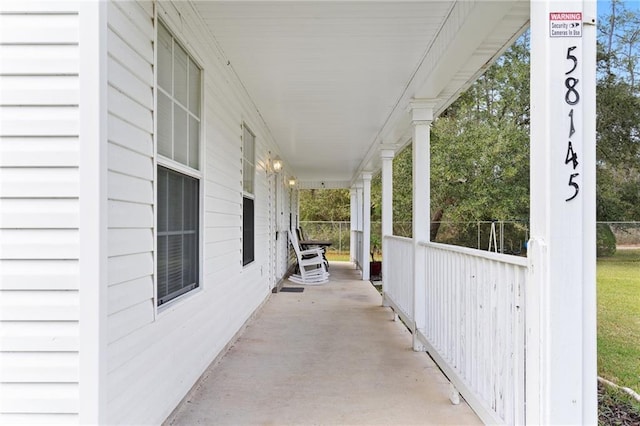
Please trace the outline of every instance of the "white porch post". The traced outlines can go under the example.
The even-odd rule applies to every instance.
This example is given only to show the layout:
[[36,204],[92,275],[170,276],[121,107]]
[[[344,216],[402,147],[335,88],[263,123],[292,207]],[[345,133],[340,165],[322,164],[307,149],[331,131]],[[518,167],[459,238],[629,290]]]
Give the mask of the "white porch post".
[[357,257],[356,244],[355,231],[357,231],[357,210],[358,206],[357,201],[357,193],[356,188],[351,187],[350,192],[350,261],[355,263],[357,262],[356,255]]
[[362,280],[370,280],[370,261],[369,257],[370,249],[371,223],[371,184],[372,174],[368,172],[364,172],[362,175],[363,186],[362,209],[363,240],[362,247]]
[[531,2],[531,237],[529,244],[529,278],[526,295],[526,379],[526,419],[528,424],[597,424],[595,253],[595,94],[596,2],[540,0]]
[[[395,153],[392,149],[385,149],[381,151],[382,171],[381,169],[382,185],[382,229],[381,233],[382,243],[382,250],[383,254],[387,252],[385,236],[389,235],[393,235],[393,160]],[[382,261],[382,284],[383,306],[387,306],[386,301],[386,294],[388,286],[387,280],[389,267],[389,260],[390,256],[383,256]]]
[[413,129],[413,211],[412,227],[414,266],[413,276],[414,288],[414,317],[416,328],[413,339],[413,350],[418,351],[424,351],[425,347],[417,337],[417,331],[425,332],[425,300],[426,294],[425,271],[425,265],[421,255],[423,251],[419,247],[420,242],[429,241],[430,234],[430,127],[433,117],[432,102],[426,101],[413,101],[411,105],[411,117]]
[[356,267],[362,269],[362,250],[363,248],[362,243],[359,239],[363,230],[363,209],[362,205],[363,199],[363,194],[362,181],[358,181],[355,186],[355,193],[356,207],[355,211],[356,217],[356,231],[360,231],[355,234],[357,238],[355,244],[356,256],[355,254],[356,262]]

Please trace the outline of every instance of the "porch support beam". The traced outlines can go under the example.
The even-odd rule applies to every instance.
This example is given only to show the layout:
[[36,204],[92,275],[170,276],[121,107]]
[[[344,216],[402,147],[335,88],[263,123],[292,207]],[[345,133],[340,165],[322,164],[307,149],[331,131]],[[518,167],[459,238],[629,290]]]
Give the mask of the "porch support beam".
[[430,227],[430,126],[433,120],[433,109],[435,102],[428,100],[417,100],[410,103],[410,110],[413,133],[412,137],[413,157],[413,188],[412,227],[414,266],[413,271],[414,297],[414,316],[416,329],[413,338],[413,351],[422,351],[427,350],[417,337],[419,331],[425,334],[426,285],[425,280],[425,265],[419,243],[429,241],[430,235],[429,231]]
[[356,244],[355,231],[357,231],[357,211],[358,207],[357,200],[357,191],[355,187],[350,188],[350,261],[357,264],[357,260],[356,257],[357,253],[356,248]]
[[[394,150],[388,149],[384,149],[380,152],[382,171],[381,169],[382,185],[382,228],[381,233],[382,253],[387,252],[385,238],[385,236],[393,235],[393,159],[395,155]],[[384,256],[382,259],[382,286],[383,306],[387,306],[386,300],[386,296],[388,285],[386,277],[389,277],[388,273],[389,265],[389,256],[386,256],[386,262]]]
[[356,268],[362,269],[362,249],[363,249],[361,236],[363,231],[363,185],[361,180],[357,180],[352,189],[353,192],[352,197],[354,203],[352,206],[352,221],[353,231],[351,236],[353,241],[352,244],[354,251],[352,256],[355,263]]
[[531,1],[531,239],[528,246],[529,278],[526,288],[526,424],[597,424],[597,415],[595,239],[595,170],[596,2],[584,1],[559,2],[554,0]]
[[370,268],[369,266],[370,262],[369,258],[370,248],[371,224],[371,183],[372,175],[369,171],[362,173],[363,190],[362,205],[362,223],[363,227],[362,258],[361,262],[362,268],[362,280],[370,280]]

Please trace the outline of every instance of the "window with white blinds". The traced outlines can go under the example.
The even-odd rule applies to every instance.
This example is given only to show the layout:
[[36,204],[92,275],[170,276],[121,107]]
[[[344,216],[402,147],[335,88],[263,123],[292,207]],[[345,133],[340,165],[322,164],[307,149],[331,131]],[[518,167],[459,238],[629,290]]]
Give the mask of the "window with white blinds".
[[158,161],[156,186],[157,190],[157,280],[157,306],[162,305],[199,286],[199,227],[200,185],[201,69],[177,41],[164,24],[158,21],[157,66],[157,145]]

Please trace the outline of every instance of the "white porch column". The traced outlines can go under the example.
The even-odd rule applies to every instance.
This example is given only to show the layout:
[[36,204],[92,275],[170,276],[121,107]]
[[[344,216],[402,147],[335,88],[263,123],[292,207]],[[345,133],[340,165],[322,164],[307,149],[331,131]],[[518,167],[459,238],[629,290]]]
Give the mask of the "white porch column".
[[[395,155],[394,150],[384,148],[381,152],[382,171],[381,169],[382,185],[382,230],[381,234],[382,242],[382,251],[384,255],[387,251],[385,236],[389,235],[393,235],[393,159]],[[385,298],[388,286],[387,280],[389,267],[389,256],[383,256],[382,261],[382,279],[383,306],[387,306]]]
[[362,247],[362,280],[370,280],[370,247],[371,225],[371,184],[372,174],[368,172],[364,172],[362,175],[363,186],[362,209],[363,240]]
[[541,0],[531,2],[531,237],[529,244],[529,281],[526,287],[526,378],[526,419],[528,424],[597,424],[595,250],[595,98],[596,2]]
[[350,261],[356,263],[357,261],[356,257],[357,253],[356,248],[356,244],[355,231],[357,231],[357,217],[358,219],[357,210],[358,206],[357,201],[357,189],[352,187],[350,190]]
[[[426,295],[425,266],[419,246],[419,242],[429,241],[430,234],[430,126],[433,119],[433,102],[425,101],[415,101],[411,103],[411,117],[413,129],[413,162],[413,212],[412,225],[414,268],[413,274],[414,290],[414,316],[416,329],[425,333],[425,299]],[[417,333],[414,333],[413,342],[413,350],[418,351],[424,351],[425,347],[417,338]]]
[[355,249],[355,257],[356,267],[362,269],[362,242],[359,237],[362,235],[359,233],[363,231],[363,218],[362,216],[363,212],[362,203],[363,199],[363,194],[362,181],[358,181],[355,185],[355,230],[360,232],[355,233],[354,236],[356,236],[354,245]]

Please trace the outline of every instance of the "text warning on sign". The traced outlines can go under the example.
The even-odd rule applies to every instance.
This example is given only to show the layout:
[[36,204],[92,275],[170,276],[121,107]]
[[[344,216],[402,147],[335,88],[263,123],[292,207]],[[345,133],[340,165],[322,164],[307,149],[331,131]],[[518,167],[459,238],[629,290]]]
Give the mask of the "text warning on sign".
[[550,33],[550,37],[582,37],[582,12],[553,12],[549,14]]

